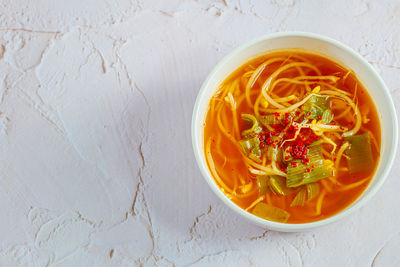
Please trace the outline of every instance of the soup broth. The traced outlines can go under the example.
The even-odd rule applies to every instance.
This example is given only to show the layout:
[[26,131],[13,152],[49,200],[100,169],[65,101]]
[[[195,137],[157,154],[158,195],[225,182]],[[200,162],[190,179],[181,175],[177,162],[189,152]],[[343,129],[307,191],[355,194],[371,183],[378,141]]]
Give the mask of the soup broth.
[[379,117],[372,99],[352,70],[324,55],[302,50],[289,49],[269,52],[242,65],[219,86],[210,101],[204,127],[204,144],[207,163],[214,179],[225,195],[240,207],[260,217],[273,221],[289,223],[306,223],[325,219],[338,213],[353,203],[363,192],[371,181],[379,160],[381,138]]

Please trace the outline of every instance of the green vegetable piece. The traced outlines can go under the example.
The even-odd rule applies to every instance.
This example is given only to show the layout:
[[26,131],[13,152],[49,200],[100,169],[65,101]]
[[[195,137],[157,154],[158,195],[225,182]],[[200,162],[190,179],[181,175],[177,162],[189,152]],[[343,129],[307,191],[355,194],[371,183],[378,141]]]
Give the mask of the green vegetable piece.
[[284,115],[282,114],[281,114],[278,116],[277,116],[274,114],[268,114],[270,115],[258,116],[257,118],[260,122],[261,124],[265,126],[275,124],[281,124],[283,119],[284,119]]
[[[315,141],[308,146],[308,148],[312,148],[311,147],[320,145],[324,142],[323,141],[322,139]],[[322,155],[322,150],[321,153]]]
[[274,114],[262,115],[257,117],[258,121],[263,125],[266,126],[274,124],[283,124],[285,118],[291,121],[294,116],[295,116],[295,112],[291,112],[293,113],[289,113],[287,117],[284,113],[278,114],[280,115]]
[[[312,144],[306,148],[308,148],[308,151],[307,158],[309,158],[310,162],[312,161],[323,160],[324,158],[322,152],[322,141],[321,144],[314,145]],[[318,142],[317,140],[316,142]]]
[[262,127],[259,124],[255,116],[254,116],[250,114],[241,114],[241,117],[243,121],[249,124],[250,124],[250,128],[242,132],[242,136],[246,138],[247,139],[254,137],[255,137],[262,131]]
[[273,141],[274,145],[269,145],[267,148],[267,152],[266,154],[268,159],[271,160],[277,161],[281,152],[281,150],[278,146],[279,142],[281,139],[281,137],[276,136],[272,136],[271,139]]
[[303,206],[305,202],[306,198],[306,191],[304,188],[300,191],[299,191],[295,197],[290,205],[291,207],[298,206]]
[[271,191],[269,185],[269,176],[265,175],[261,175],[263,176],[257,176],[256,181],[257,179],[257,185],[259,192],[260,196],[261,195],[272,192]]
[[332,109],[326,109],[323,113],[320,121],[321,123],[328,124],[333,120],[333,114],[331,110]]
[[276,175],[271,175],[269,181],[269,186],[272,192],[276,194],[283,195],[290,195],[296,192],[297,190],[293,188],[290,188],[286,186],[286,180],[284,177]]
[[[295,167],[291,164],[288,165],[287,172],[287,176],[286,185],[289,187],[295,187],[306,184],[310,183],[315,182],[322,179],[333,176],[333,172],[334,170],[333,166],[333,162],[329,160],[319,160],[310,162],[307,166],[297,160],[297,166]],[[314,165],[314,168],[310,167]]]
[[257,137],[253,137],[253,138],[245,140],[240,140],[239,143],[240,146],[245,155],[253,155],[257,157],[260,157],[261,155],[261,151],[260,146],[259,148],[260,143],[259,139]]
[[[321,179],[333,176],[334,167],[332,161],[328,160],[324,160],[322,153],[322,145],[315,145],[317,146],[308,147],[309,151],[307,156],[309,160],[308,166],[302,163],[302,162],[297,160],[289,163],[287,168],[287,172],[286,185],[289,187],[298,187],[298,186],[310,183],[315,182]],[[314,166],[314,168],[311,167]]]
[[252,213],[257,216],[263,218],[267,220],[278,222],[285,223],[287,222],[291,214],[284,210],[265,203],[258,203],[253,210]]
[[318,183],[310,183],[306,185],[307,193],[307,200],[311,200],[315,198],[318,194],[319,196],[320,188],[320,187]]
[[345,153],[349,157],[347,161],[348,162],[349,172],[351,174],[364,171],[372,171],[375,165],[373,159],[371,148],[370,139],[368,132],[366,133],[345,138],[345,142],[346,141],[350,143],[350,147],[346,149]]
[[330,100],[329,96],[312,95],[309,99],[302,107],[302,108],[305,112],[306,116],[304,116],[308,119],[314,119],[318,120],[320,115],[321,116],[321,118],[324,113],[324,111],[330,108]]

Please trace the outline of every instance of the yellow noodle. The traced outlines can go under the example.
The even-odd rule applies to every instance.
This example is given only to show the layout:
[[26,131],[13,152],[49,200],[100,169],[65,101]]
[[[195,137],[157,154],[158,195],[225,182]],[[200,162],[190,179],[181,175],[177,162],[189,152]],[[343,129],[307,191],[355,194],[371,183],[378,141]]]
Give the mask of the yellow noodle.
[[255,200],[252,204],[245,209],[247,211],[249,210],[259,203],[265,199],[265,197],[266,196],[262,195],[260,197]]
[[347,185],[342,186],[338,191],[344,191],[353,189],[361,185],[370,180],[370,177],[368,177],[364,179],[354,183]]
[[259,169],[266,172],[264,173],[267,174],[273,174],[283,176],[287,177],[286,176],[286,174],[281,171],[275,171],[274,169],[261,165],[246,157],[245,156],[245,161],[252,166]]
[[211,171],[213,175],[213,176],[219,185],[226,191],[231,194],[233,193],[232,189],[227,186],[222,180],[218,174],[215,168],[215,165],[212,157],[210,148],[211,146],[211,140],[209,140],[206,145],[206,155],[207,161],[209,165]]
[[342,134],[345,137],[351,136],[357,133],[359,130],[361,126],[361,116],[358,108],[354,102],[348,97],[347,96],[337,92],[333,91],[320,91],[320,94],[323,94],[331,96],[338,97],[345,99],[353,109],[356,116],[356,121],[355,125],[353,129],[346,132]]
[[254,71],[247,84],[245,91],[247,103],[251,108],[252,106],[252,104],[249,91],[257,80],[266,67],[267,66],[272,63],[284,60],[284,58],[274,58],[269,60],[268,60],[262,64]]
[[335,169],[338,170],[339,168],[340,161],[342,156],[344,152],[350,145],[350,143],[346,142],[340,147],[340,149],[338,151],[336,158],[335,165]]
[[323,190],[318,197],[318,199],[316,205],[316,215],[320,215],[321,213],[323,199],[324,199],[326,192]]

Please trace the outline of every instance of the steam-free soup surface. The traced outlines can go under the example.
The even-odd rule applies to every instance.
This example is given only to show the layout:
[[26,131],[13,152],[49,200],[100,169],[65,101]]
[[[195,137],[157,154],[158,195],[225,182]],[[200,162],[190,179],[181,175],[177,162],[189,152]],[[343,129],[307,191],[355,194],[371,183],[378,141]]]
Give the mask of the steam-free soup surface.
[[293,49],[271,52],[246,63],[229,76],[216,91],[215,95],[211,98],[204,128],[204,138],[205,154],[209,168],[216,182],[226,196],[243,209],[268,220],[291,223],[304,223],[321,220],[333,216],[353,203],[363,192],[371,181],[379,160],[380,142],[380,126],[377,112],[373,102],[365,89],[354,73],[343,65],[323,55]]

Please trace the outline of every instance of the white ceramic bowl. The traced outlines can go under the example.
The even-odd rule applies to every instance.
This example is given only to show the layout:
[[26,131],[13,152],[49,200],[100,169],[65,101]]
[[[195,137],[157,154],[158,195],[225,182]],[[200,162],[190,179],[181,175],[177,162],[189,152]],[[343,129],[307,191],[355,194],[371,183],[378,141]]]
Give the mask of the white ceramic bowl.
[[[382,79],[367,61],[352,49],[333,39],[312,33],[296,32],[284,32],[263,36],[243,45],[236,49],[219,62],[209,75],[203,84],[198,95],[194,108],[192,120],[192,140],[195,156],[200,169],[205,179],[211,188],[222,201],[241,216],[256,224],[272,230],[291,232],[306,230],[326,225],[339,220],[350,214],[365,204],[378,190],[382,185],[388,174],[393,162],[396,152],[398,137],[398,127],[395,109],[388,90]],[[269,221],[258,217],[242,209],[226,197],[220,190],[213,178],[207,166],[204,153],[203,130],[207,109],[210,99],[215,92],[217,88],[226,77],[243,64],[253,58],[269,50],[285,48],[301,48],[316,51],[327,55],[346,65],[355,72],[373,99],[380,115],[381,129],[381,154],[378,167],[375,176],[366,190],[354,203],[336,215],[319,221],[301,224],[288,224]]]

